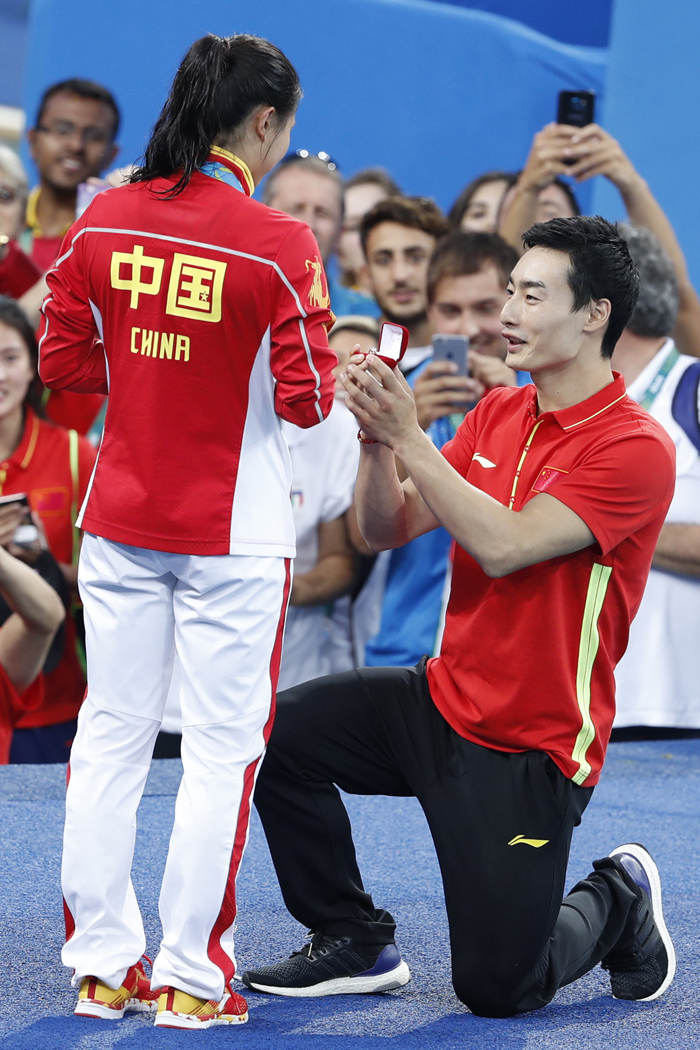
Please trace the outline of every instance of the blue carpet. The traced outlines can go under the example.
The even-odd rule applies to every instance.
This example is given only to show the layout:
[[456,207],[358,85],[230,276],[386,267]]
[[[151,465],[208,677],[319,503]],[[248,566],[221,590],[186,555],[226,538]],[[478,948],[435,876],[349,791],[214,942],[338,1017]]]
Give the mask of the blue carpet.
[[[249,994],[250,1024],[240,1028],[216,1028],[200,1034],[154,1029],[149,1020],[134,1014],[117,1023],[72,1017],[75,994],[61,965],[62,917],[59,883],[64,766],[0,767],[2,929],[0,933],[0,1050],[103,1050],[148,1050],[152,1047],[230,1046],[235,1042],[244,1050],[369,1050],[436,1048],[468,1050],[586,1050],[590,1048],[687,1050],[700,1047],[700,884],[698,854],[700,835],[700,740],[612,744],[602,780],[574,838],[568,885],[588,873],[590,862],[624,840],[641,840],[653,851],[663,875],[666,917],[680,956],[677,979],[661,1001],[644,1005],[613,1001],[606,974],[600,968],[560,992],[549,1008],[507,1021],[484,1020],[470,1015],[453,994],[449,977],[447,930],[438,868],[423,817],[414,799],[348,798],[364,880],[378,903],[389,908],[398,919],[398,943],[413,972],[413,981],[401,991],[368,997],[357,996],[315,1000],[286,1000]],[[240,879],[237,948],[239,969],[285,955],[300,945],[305,932],[288,916],[282,904],[260,825],[255,817]],[[155,952],[159,936],[157,893],[164,864],[180,764],[176,760],[155,762],[140,811],[133,881],[143,909],[150,953]]]

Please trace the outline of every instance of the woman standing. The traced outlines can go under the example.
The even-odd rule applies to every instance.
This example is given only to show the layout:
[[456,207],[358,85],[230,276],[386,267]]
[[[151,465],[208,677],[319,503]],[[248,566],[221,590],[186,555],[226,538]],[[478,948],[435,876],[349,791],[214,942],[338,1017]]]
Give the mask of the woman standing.
[[138,962],[146,944],[130,876],[137,810],[163,711],[175,651],[180,663],[184,769],[160,899],[163,939],[151,980],[160,992],[156,1025],[195,1028],[247,1020],[247,1006],[241,996],[226,991],[234,972],[235,879],[247,835],[252,788],[271,725],[294,545],[289,462],[279,418],[307,427],[321,421],[332,407],[334,357],[325,335],[332,318],[317,245],[307,226],[250,199],[255,184],[285,155],[301,91],[296,72],[278,48],[257,37],[201,38],[187,52],[132,184],[100,193],[68,233],[49,284],[41,349],[41,378],[51,388],[110,393],[102,445],[79,522],[85,532],[78,577],[86,621],[88,688],[71,757],[63,867],[68,934],[62,957],[80,988],[77,1013],[120,1018],[126,1009],[150,1010],[153,998]]

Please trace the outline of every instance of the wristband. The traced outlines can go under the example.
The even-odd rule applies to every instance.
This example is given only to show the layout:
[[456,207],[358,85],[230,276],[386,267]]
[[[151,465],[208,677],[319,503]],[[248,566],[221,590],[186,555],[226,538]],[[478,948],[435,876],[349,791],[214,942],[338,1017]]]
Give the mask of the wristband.
[[370,444],[377,443],[376,439],[371,439],[363,436],[362,429],[359,429],[357,435],[359,441],[364,444]]

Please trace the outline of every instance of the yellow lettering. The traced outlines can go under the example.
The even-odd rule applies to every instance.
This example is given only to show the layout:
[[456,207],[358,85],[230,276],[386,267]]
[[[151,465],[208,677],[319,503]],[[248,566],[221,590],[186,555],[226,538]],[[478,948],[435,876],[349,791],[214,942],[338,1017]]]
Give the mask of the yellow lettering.
[[168,288],[166,310],[167,314],[216,323],[222,319],[222,290],[227,267],[225,262],[175,253]]
[[[132,254],[117,252],[112,252],[110,272],[112,288],[130,291],[130,308],[134,309],[138,307],[140,294],[156,295],[159,291],[161,284],[164,265],[164,259],[144,255],[144,249],[142,245],[135,245]],[[151,274],[148,282],[141,280],[142,270],[150,270]],[[122,277],[122,266],[130,267],[131,277]]]
[[174,337],[174,333],[164,333],[161,334],[160,343],[160,358],[168,357],[168,359],[172,359]]
[[[133,327],[131,331],[131,341],[130,348],[132,353],[140,353],[144,356],[172,360],[174,351],[175,360],[188,362],[190,358],[190,337],[181,334],[161,332]],[[138,345],[140,334],[140,346]]]
[[189,361],[189,355],[190,341],[189,337],[178,334],[176,341],[175,359],[180,361],[181,353],[182,351],[184,354],[184,360],[185,362]]

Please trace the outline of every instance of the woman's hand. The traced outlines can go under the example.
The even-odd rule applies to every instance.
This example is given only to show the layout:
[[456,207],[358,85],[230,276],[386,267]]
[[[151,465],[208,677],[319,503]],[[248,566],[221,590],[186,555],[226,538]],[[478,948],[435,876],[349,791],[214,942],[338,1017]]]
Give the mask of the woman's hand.
[[11,543],[17,529],[25,518],[27,508],[23,504],[15,503],[0,504],[0,546],[7,548]]
[[[46,538],[43,524],[38,514],[31,512],[31,523],[36,527],[38,534],[37,538],[29,545],[19,545],[13,542],[7,544],[8,553],[19,560],[32,567],[36,565],[43,551],[49,547]],[[28,523],[25,516],[24,523]]]

